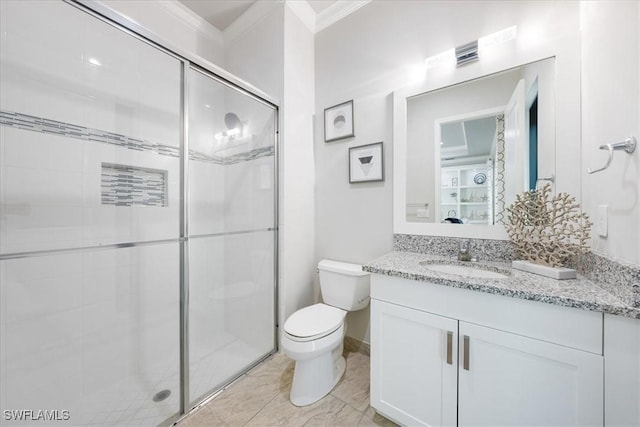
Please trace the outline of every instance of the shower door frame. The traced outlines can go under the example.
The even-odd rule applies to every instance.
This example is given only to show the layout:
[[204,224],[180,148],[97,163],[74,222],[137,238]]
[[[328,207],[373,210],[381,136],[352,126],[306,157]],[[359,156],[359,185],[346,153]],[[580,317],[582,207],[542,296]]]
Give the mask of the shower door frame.
[[[180,212],[179,216],[180,278],[180,325],[180,405],[178,415],[169,418],[164,422],[170,425],[187,416],[190,412],[206,403],[248,371],[278,350],[278,325],[279,231],[279,104],[274,98],[205,59],[172,45],[152,31],[134,22],[105,4],[88,0],[61,0],[66,3],[81,10],[86,13],[179,60],[181,64],[180,147]],[[189,73],[191,69],[202,73],[221,84],[230,87],[274,110],[274,170],[273,174],[274,190],[274,227],[268,230],[273,232],[274,253],[273,302],[274,306],[273,345],[272,350],[252,364],[246,366],[243,371],[231,377],[228,381],[193,405],[190,404],[189,349],[189,290],[188,245],[189,241],[188,228],[189,224],[188,217],[189,130]]]

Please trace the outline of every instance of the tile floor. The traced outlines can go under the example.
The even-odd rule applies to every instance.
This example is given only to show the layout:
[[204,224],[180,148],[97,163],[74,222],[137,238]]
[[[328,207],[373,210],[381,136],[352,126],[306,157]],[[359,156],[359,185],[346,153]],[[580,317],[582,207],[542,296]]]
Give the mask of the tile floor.
[[330,394],[314,404],[304,407],[296,407],[290,403],[288,396],[295,363],[281,353],[276,354],[243,377],[207,404],[179,423],[177,427],[226,426],[379,426],[391,427],[396,425],[379,415],[369,406],[369,357],[361,353],[351,352],[345,354],[347,365],[345,374]]

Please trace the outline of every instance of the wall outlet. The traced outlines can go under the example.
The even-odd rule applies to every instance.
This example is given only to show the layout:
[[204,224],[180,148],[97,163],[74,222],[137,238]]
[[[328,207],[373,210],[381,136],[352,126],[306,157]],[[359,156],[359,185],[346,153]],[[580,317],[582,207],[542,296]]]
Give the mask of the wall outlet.
[[418,208],[416,211],[416,217],[421,218],[428,218],[429,216],[429,209],[428,207],[426,208]]
[[599,205],[597,209],[597,217],[595,222],[597,232],[599,236],[603,237],[607,237],[608,233],[608,205]]

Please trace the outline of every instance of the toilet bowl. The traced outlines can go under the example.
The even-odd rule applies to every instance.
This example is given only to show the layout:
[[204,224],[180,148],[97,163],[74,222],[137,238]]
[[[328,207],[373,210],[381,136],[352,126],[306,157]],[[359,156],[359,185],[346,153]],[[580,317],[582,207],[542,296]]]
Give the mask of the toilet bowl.
[[291,315],[284,324],[281,340],[281,347],[284,353],[296,362],[289,400],[296,406],[304,406],[314,403],[330,392],[344,374],[346,363],[342,355],[346,326],[345,317],[348,311],[354,311],[367,307],[369,300],[369,274],[362,271],[360,265],[324,260],[319,263],[320,280],[322,293],[325,303],[320,303],[300,309]]
[[290,395],[291,402],[297,406],[304,406],[314,403],[330,392],[340,379],[344,372],[346,364],[342,355],[345,332],[344,318],[346,311],[323,304],[316,304],[297,311],[285,323],[281,343],[284,353],[296,362]]

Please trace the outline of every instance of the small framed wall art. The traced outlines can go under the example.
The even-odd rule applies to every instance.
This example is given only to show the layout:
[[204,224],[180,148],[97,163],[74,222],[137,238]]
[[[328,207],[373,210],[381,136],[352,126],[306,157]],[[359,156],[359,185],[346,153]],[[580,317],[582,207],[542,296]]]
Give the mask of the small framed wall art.
[[366,182],[383,181],[384,177],[383,152],[383,142],[376,143],[353,147],[349,147],[349,182],[352,183]]
[[327,108],[324,111],[324,136],[325,142],[329,142],[341,139],[355,136],[354,131],[353,108],[353,100],[352,100]]

